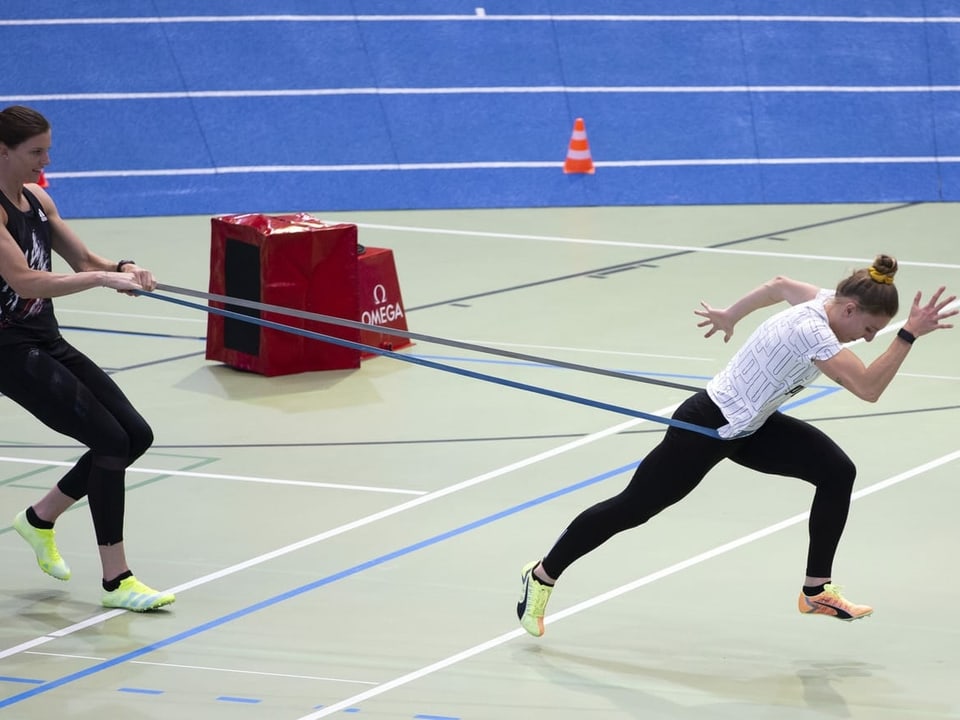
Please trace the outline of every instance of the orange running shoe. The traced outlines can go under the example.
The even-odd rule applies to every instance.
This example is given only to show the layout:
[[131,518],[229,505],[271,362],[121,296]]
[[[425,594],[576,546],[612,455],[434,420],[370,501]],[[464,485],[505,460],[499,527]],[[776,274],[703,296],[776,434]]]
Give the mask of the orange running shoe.
[[873,613],[873,608],[869,606],[856,604],[846,599],[841,595],[839,586],[828,583],[824,587],[824,591],[814,596],[807,596],[801,592],[798,601],[798,609],[802,614],[821,615],[847,621],[851,621],[869,616]]

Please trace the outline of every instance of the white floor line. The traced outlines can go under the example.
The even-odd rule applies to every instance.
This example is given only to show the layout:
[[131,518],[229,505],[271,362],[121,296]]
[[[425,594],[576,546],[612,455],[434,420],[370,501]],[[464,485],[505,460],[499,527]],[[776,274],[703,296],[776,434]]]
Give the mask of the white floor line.
[[[818,260],[847,263],[854,263],[860,265],[871,262],[873,258],[865,258],[758,251],[663,244],[643,243],[628,241],[600,240],[559,236],[545,236],[539,235],[451,229],[366,223],[353,223],[362,229],[372,229],[421,234],[432,234],[514,240],[525,240],[603,246],[609,246],[677,252],[695,252],[724,255],[770,257],[787,259]],[[924,267],[955,270],[960,268],[960,264],[925,262],[902,260],[898,259],[898,267]]]
[[960,24],[960,16],[943,16],[781,15],[689,14],[496,14],[479,13],[475,10],[475,14],[363,14],[349,15],[335,14],[205,15],[122,17],[75,17],[8,19],[0,20],[0,26],[27,27],[58,25],[89,25],[233,23],[247,22],[256,23],[276,22],[285,23],[334,23],[381,22],[387,23],[410,22],[486,22],[490,21],[550,23],[563,22],[589,22],[686,23],[697,22],[710,24],[724,22],[847,24]]
[[924,379],[941,380],[948,380],[953,381],[960,380],[960,377],[956,376],[937,375],[901,372],[897,375],[904,377],[908,377]]
[[227,668],[218,668],[214,667],[140,661],[131,661],[131,664],[196,670],[273,677],[279,677],[350,684],[371,685],[376,685],[376,681],[369,681],[334,677],[301,675],[258,671],[242,670]]
[[[805,512],[793,516],[782,521],[706,551],[553,614],[546,619],[546,624],[551,624],[589,609],[649,584],[749,544],[806,520],[809,514]],[[298,720],[314,720],[328,716],[372,698],[440,671],[527,634],[518,628],[431,664],[326,707],[319,711],[299,718]],[[859,499],[956,460],[960,457],[958,450],[853,493],[852,500]]]
[[58,306],[57,311],[58,315],[67,314],[78,314],[113,317],[128,319],[159,321],[171,321],[205,325],[207,321],[202,318],[191,318],[167,316],[149,315],[145,315],[119,312],[96,311],[65,308]]
[[[406,502],[394,507],[359,519],[314,536],[169,589],[174,592],[179,592],[211,582],[325,540],[403,512],[547,459],[551,458],[609,436],[617,434],[646,421],[637,417],[622,423],[504,467]],[[0,659],[21,653],[60,637],[66,636],[125,613],[125,610],[111,610],[58,630],[0,651]],[[519,635],[514,631],[484,644],[483,650],[500,644]],[[677,407],[679,403],[652,412],[658,415],[667,415]],[[878,335],[891,332],[904,323],[887,325]],[[468,651],[462,660],[484,650]],[[960,305],[960,300],[946,306],[951,309]],[[382,684],[383,692],[391,688]],[[326,713],[309,717],[324,717]],[[410,677],[399,685],[416,678]],[[394,687],[402,678],[392,682]],[[341,704],[340,708],[349,706]]]
[[472,344],[502,347],[510,347],[543,350],[557,350],[592,354],[636,357],[716,362],[716,358],[691,356],[659,354],[597,349],[584,347],[553,346],[549,345],[515,343],[473,339],[464,341]]
[[[277,677],[363,685],[376,685],[376,681],[371,681],[321,676],[316,676],[227,668],[132,660],[129,664],[160,667],[240,674],[270,677]],[[109,658],[59,653],[31,651],[24,654],[71,659],[87,660],[103,662]]]
[[[960,85],[727,85],[632,86],[613,85],[597,86],[569,86],[561,85],[527,86],[514,85],[502,86],[391,87],[286,88],[263,89],[219,89],[167,91],[52,93],[0,96],[0,102],[11,103],[154,100],[183,99],[261,98],[276,97],[284,98],[356,96],[429,96],[460,95],[609,94],[632,95],[699,94],[823,94],[954,94],[960,91]],[[48,173],[49,178],[65,177],[62,173]]]
[[[326,540],[404,512],[521,469],[552,458],[610,436],[615,435],[647,421],[638,417],[586,436],[489,472],[416,498],[379,512],[366,516],[297,542],[168,589],[177,593],[212,582]],[[15,655],[51,641],[77,632],[128,612],[123,610],[111,610],[0,651],[0,659]],[[679,404],[675,404],[652,412],[658,415],[670,414]]]
[[[127,473],[133,473],[155,475],[163,475],[204,479],[237,481],[259,483],[271,485],[280,485],[365,492],[422,496],[428,491],[344,484],[278,479],[238,475],[207,473],[138,467],[134,466],[127,469]],[[71,467],[77,463],[69,461],[53,461],[38,459],[0,456],[0,462],[59,467]]]
[[[205,166],[176,168],[120,169],[51,172],[46,175],[51,180],[106,178],[162,177],[204,177],[230,174],[263,175],[267,174],[389,172],[454,171],[493,169],[558,169],[564,166],[563,160],[537,161],[475,161],[455,162],[283,165]],[[634,160],[594,161],[597,168],[720,167],[729,166],[738,167],[817,165],[936,164],[960,164],[960,156],[846,156],[757,158],[753,157],[654,159]]]

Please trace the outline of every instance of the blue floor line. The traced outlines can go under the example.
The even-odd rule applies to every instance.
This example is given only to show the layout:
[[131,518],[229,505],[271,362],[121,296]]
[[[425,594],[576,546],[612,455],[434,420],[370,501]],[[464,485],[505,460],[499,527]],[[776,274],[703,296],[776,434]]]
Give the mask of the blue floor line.
[[262,702],[260,699],[250,698],[246,698],[231,696],[221,696],[216,698],[217,701],[244,704],[258,704]]
[[[480,519],[372,559],[200,625],[157,642],[43,684],[13,696],[0,700],[0,708],[8,707],[143,656],[285,601],[404,556],[440,543],[557,498],[577,491],[634,469],[639,464],[638,460],[552,492],[524,502]],[[798,400],[784,406],[784,410],[797,407],[837,392],[840,388],[825,388],[802,400]]]
[[130,693],[132,694],[155,695],[159,695],[164,694],[165,691],[161,690],[129,687],[118,688],[118,692]]
[[466,533],[527,509],[581,489],[634,469],[638,461],[608,471],[588,479],[514,506],[464,525],[359,564],[200,625],[167,638],[54,680],[0,701],[0,710],[143,656],[285,601],[404,556]]
[[24,684],[29,684],[42,685],[45,681],[37,679],[27,678],[21,678],[9,676],[0,676],[0,682],[6,682]]

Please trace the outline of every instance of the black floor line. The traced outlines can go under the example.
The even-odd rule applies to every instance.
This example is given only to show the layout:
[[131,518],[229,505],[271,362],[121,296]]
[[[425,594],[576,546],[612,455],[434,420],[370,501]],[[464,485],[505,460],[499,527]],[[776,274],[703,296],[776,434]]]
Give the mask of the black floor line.
[[[682,250],[644,258],[601,268],[596,268],[580,272],[531,282],[484,292],[406,308],[406,312],[410,312],[448,305],[455,305],[466,301],[503,294],[577,278],[604,275],[648,265],[660,260],[670,259],[694,253],[694,250]],[[705,246],[704,249],[718,249],[762,239],[767,239],[774,235],[781,241],[783,234],[794,233],[860,219],[913,207],[924,203],[911,202],[847,216],[789,228],[783,228],[763,233]]]

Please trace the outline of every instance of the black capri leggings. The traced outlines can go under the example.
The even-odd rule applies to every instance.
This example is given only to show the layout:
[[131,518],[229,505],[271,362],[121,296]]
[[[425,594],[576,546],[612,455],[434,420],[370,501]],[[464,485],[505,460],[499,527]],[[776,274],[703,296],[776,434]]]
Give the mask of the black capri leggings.
[[[617,533],[642,524],[692,491],[715,465],[725,458],[762,473],[800,478],[816,486],[808,524],[809,540],[806,574],[812,577],[831,577],[833,559],[846,522],[856,470],[852,461],[829,437],[809,424],[777,412],[756,432],[743,438],[728,440],[715,439],[696,432],[669,427],[661,443],[643,459],[626,488],[616,496],[590,507],[575,518],[543,560],[544,571],[557,579],[574,561],[593,550]],[[704,390],[684,402],[672,416],[676,419],[714,429],[726,424],[726,419]]]
[[112,379],[87,357],[59,337],[53,343],[0,345],[0,391],[52,429],[76,440],[89,449],[56,485],[64,494],[76,500],[88,497],[98,545],[113,545],[123,540],[124,490],[125,469],[146,451],[153,442],[153,431]]

